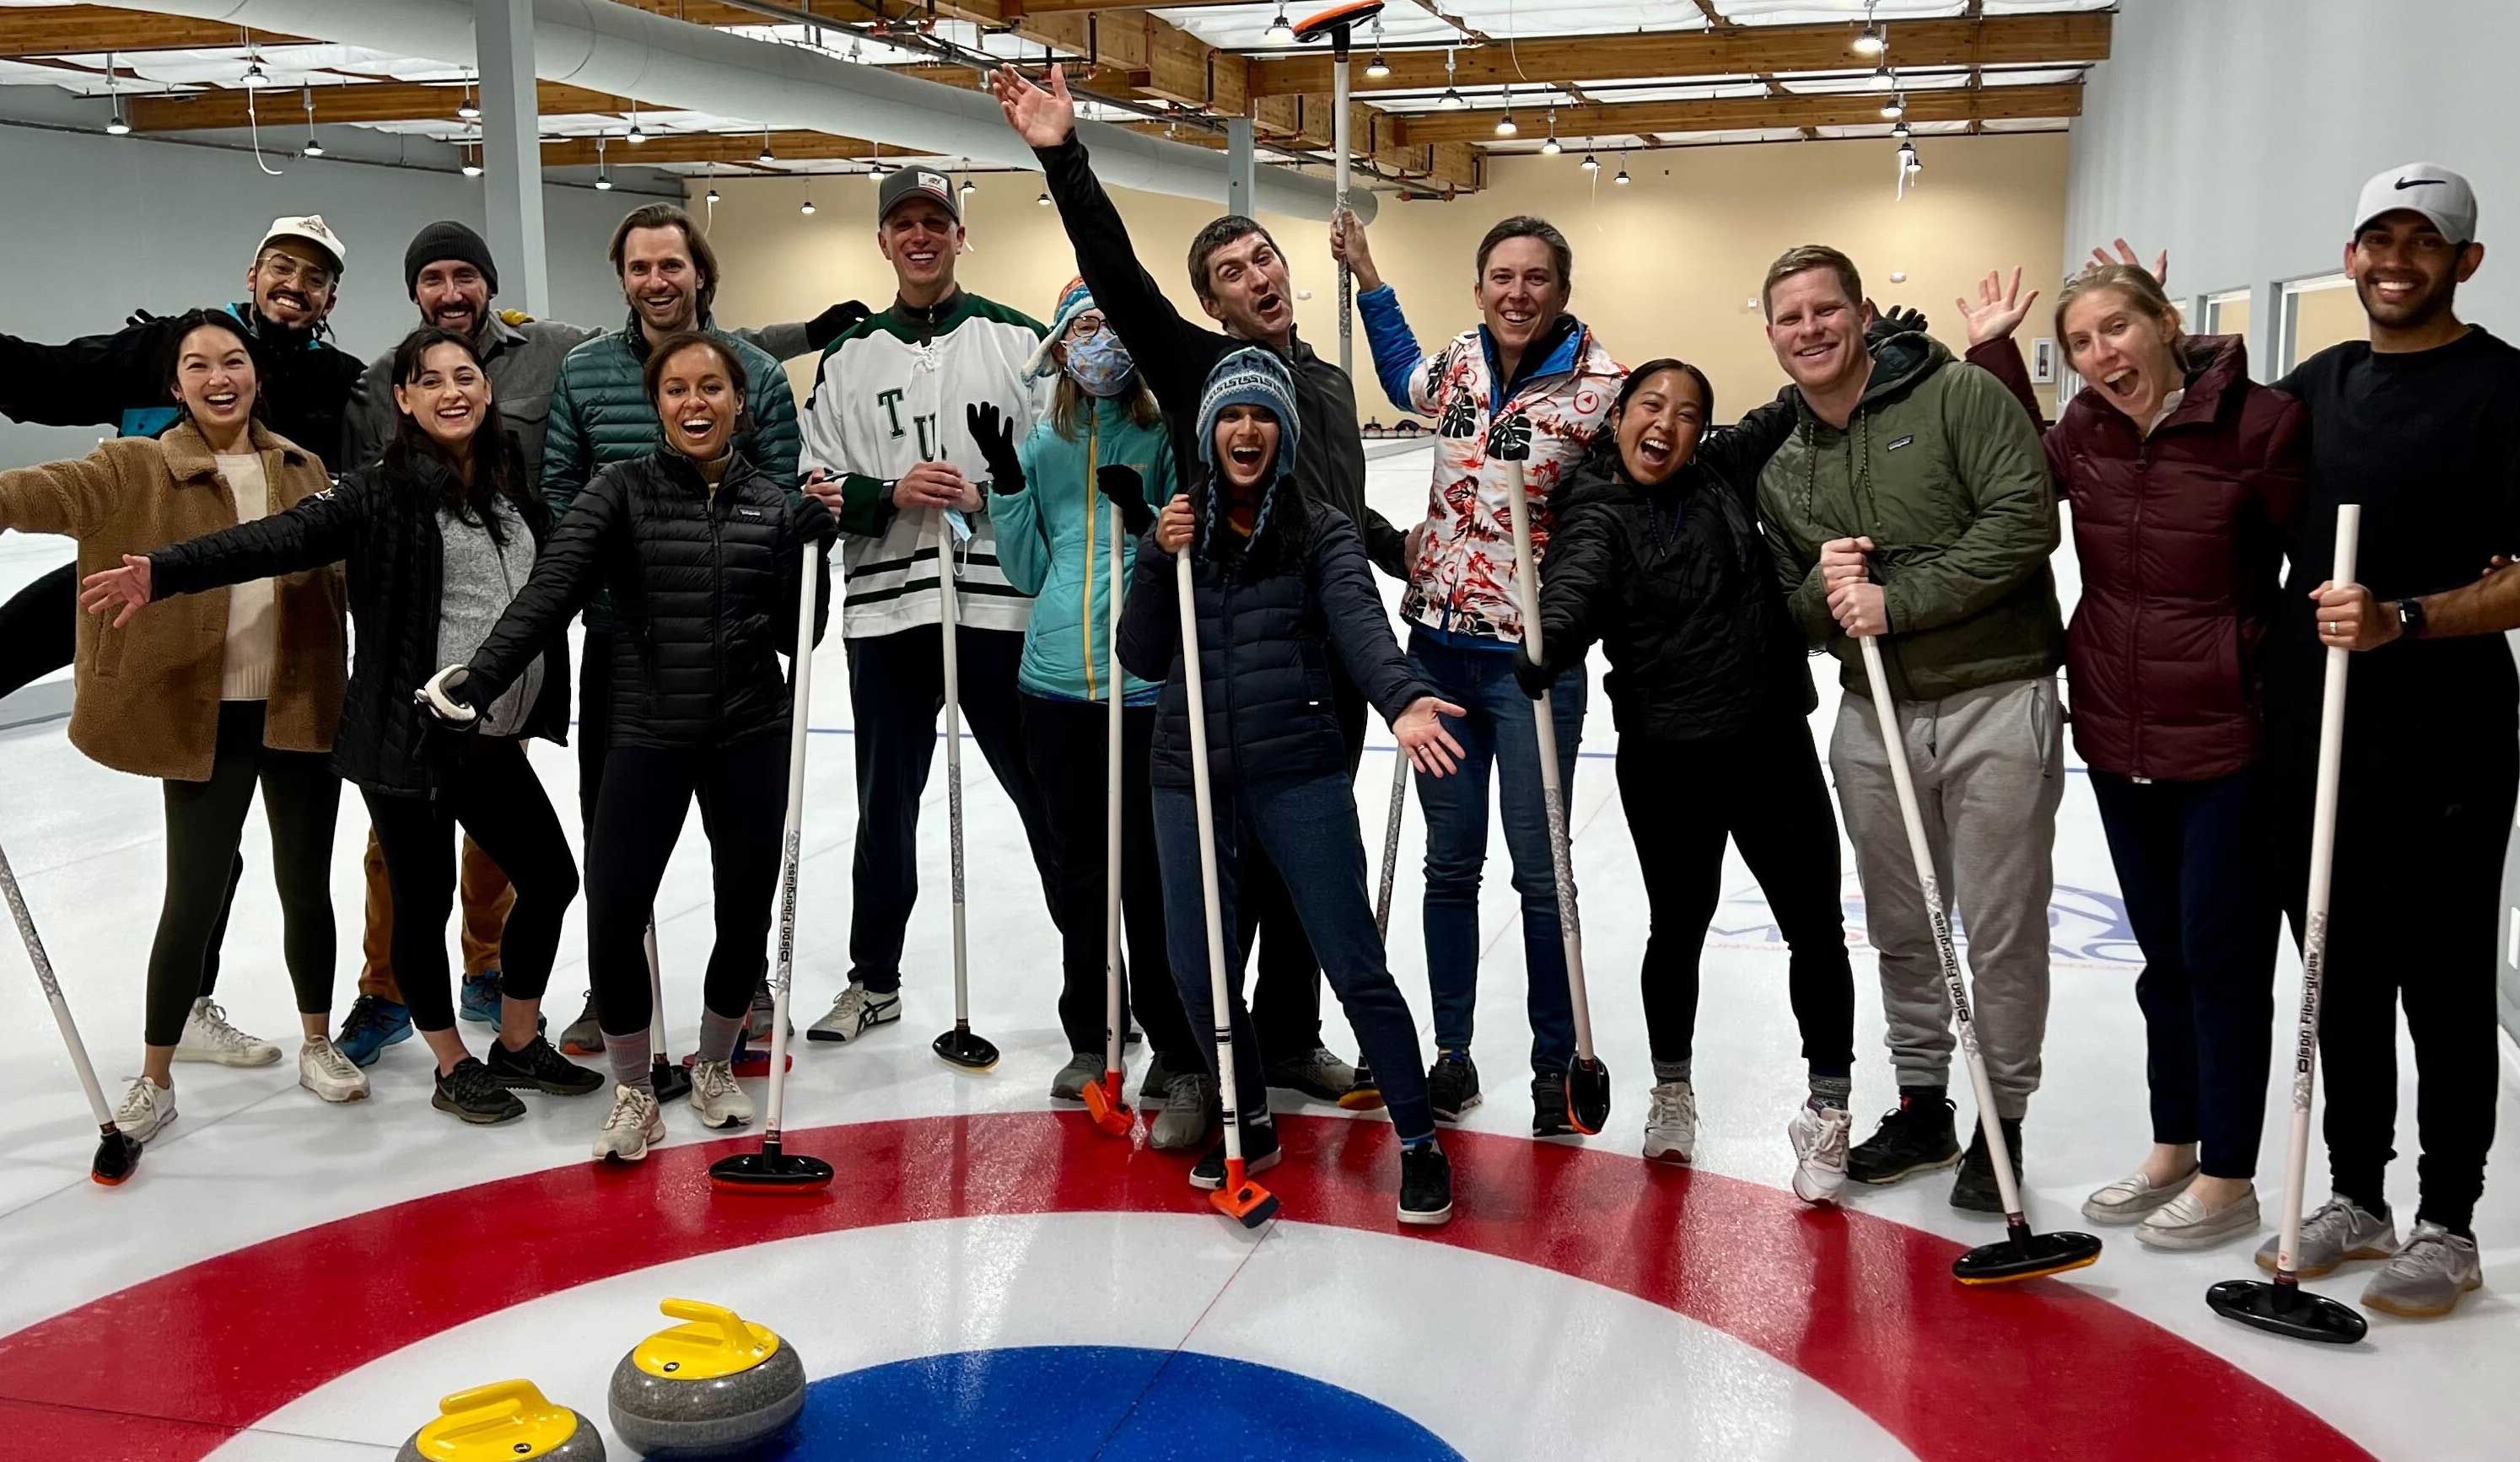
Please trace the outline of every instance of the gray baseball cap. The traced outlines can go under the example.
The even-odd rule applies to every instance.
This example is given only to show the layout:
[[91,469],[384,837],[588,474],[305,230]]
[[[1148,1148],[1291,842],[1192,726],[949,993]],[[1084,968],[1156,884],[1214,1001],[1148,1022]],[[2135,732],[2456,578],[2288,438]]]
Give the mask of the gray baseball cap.
[[2425,217],[2452,243],[2462,244],[2475,241],[2478,209],[2473,188],[2463,175],[2435,163],[2417,161],[2382,171],[2362,185],[2351,233],[2359,235],[2372,220],[2394,210],[2411,210]]
[[879,188],[878,223],[888,217],[897,206],[912,198],[926,198],[938,203],[959,223],[963,220],[959,199],[950,176],[935,169],[916,165],[897,168],[884,177]]

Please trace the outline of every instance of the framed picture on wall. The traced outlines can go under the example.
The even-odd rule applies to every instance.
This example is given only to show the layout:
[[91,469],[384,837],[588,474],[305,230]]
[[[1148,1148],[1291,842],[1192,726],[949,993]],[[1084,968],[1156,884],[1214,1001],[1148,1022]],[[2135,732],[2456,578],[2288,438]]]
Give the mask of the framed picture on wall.
[[2052,337],[2041,337],[2033,339],[2030,357],[2031,377],[2035,384],[2053,384],[2056,379],[2056,365],[2055,342]]

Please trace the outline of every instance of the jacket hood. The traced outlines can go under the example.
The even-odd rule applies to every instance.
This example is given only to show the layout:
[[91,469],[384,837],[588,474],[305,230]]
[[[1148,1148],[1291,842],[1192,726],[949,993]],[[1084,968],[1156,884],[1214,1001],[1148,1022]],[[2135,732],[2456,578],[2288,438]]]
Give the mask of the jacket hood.
[[[1868,348],[1873,362],[1872,374],[1858,408],[1870,409],[1903,396],[1957,359],[1947,347],[1926,332],[1910,331],[1892,334],[1871,343]],[[1797,412],[1805,421],[1818,421],[1800,390],[1794,393]]]
[[2211,418],[2219,413],[2223,399],[2247,383],[2247,353],[2244,339],[2238,335],[2192,336],[2187,340],[2184,364],[2185,395],[2172,419]]

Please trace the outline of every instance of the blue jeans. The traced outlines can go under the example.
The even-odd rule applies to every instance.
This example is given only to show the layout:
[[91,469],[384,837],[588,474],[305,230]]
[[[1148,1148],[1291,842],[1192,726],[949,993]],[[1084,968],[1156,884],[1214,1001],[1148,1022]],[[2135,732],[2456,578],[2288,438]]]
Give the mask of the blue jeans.
[[[1352,785],[1344,775],[1325,775],[1249,782],[1218,781],[1215,810],[1219,898],[1236,1062],[1236,1106],[1245,1122],[1267,1114],[1266,1085],[1258,1047],[1241,988],[1247,947],[1239,935],[1237,906],[1240,855],[1246,846],[1265,855],[1278,871],[1328,983],[1350,1021],[1365,1060],[1372,1067],[1396,1131],[1405,1140],[1434,1132],[1414,1020],[1387,968],[1382,941],[1376,932]],[[1194,794],[1188,788],[1157,786],[1154,791],[1155,833],[1162,867],[1168,951],[1186,1014],[1213,1073],[1217,1060]]]
[[[1479,954],[1478,896],[1487,852],[1491,768],[1499,775],[1501,817],[1522,912],[1534,1073],[1562,1073],[1574,1055],[1573,1026],[1536,735],[1535,705],[1514,679],[1511,651],[1455,647],[1426,633],[1412,633],[1410,660],[1443,696],[1469,712],[1447,727],[1465,754],[1457,773],[1441,778],[1420,775],[1415,779],[1426,824],[1423,921],[1438,1051],[1466,1053],[1471,1045]],[[1569,807],[1588,693],[1587,672],[1579,665],[1560,676],[1551,694],[1564,798]]]

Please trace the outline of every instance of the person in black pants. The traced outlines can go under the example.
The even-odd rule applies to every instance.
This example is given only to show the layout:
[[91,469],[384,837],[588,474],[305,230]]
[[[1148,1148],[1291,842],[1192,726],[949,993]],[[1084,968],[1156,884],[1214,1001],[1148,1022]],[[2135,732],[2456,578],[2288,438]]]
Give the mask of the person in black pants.
[[[1183,317],[1141,264],[1126,225],[1092,170],[1085,145],[1074,135],[1074,108],[1060,67],[1053,66],[1047,91],[1008,66],[991,80],[1009,123],[1035,151],[1075,251],[1080,274],[1152,387],[1171,430],[1176,462],[1188,464],[1200,458],[1198,415],[1204,385],[1225,356],[1257,345],[1277,354],[1289,373],[1300,434],[1295,481],[1310,501],[1336,509],[1358,529],[1371,563],[1395,579],[1407,579],[1404,535],[1365,502],[1366,469],[1352,382],[1344,370],[1321,358],[1294,329],[1294,294],[1285,258],[1262,224],[1241,215],[1221,216],[1199,231],[1189,251],[1189,279],[1203,310],[1222,330],[1210,330]],[[1245,873],[1243,934],[1260,933],[1253,1013],[1270,1083],[1344,1106],[1370,1106],[1375,1097],[1357,1086],[1357,1073],[1321,1042],[1319,961],[1281,879],[1264,857],[1252,860]],[[1334,673],[1327,689],[1353,778],[1364,748],[1367,697],[1345,673]]]
[[1539,698],[1599,640],[1612,666],[1606,685],[1620,735],[1616,770],[1651,910],[1641,979],[1655,1079],[1644,1135],[1644,1156],[1687,1164],[1696,1146],[1691,1039],[1699,1000],[1701,945],[1720,900],[1728,835],[1757,879],[1789,949],[1788,997],[1800,1029],[1811,1092],[1789,1123],[1797,1194],[1808,1202],[1834,1202],[1846,1178],[1855,991],[1842,929],[1837,824],[1806,719],[1817,702],[1800,637],[1790,621],[1754,510],[1757,471],[1795,423],[1791,408],[1768,404],[1732,429],[1701,438],[1714,397],[1705,376],[1688,363],[1662,358],[1632,372],[1593,451],[1562,498],[1540,599],[1545,668],[1517,654],[1524,690]]
[[716,921],[690,1100],[705,1127],[742,1126],[754,1115],[730,1067],[767,942],[780,863],[790,699],[776,657],[812,652],[795,644],[799,551],[836,535],[832,514],[776,485],[732,446],[746,410],[748,378],[736,350],[714,334],[686,331],[658,341],[644,370],[647,398],[663,424],[664,450],[600,470],[557,527],[526,583],[476,651],[430,680],[432,710],[454,723],[497,715],[503,697],[600,587],[613,605],[609,739],[588,850],[588,962],[616,1091],[594,1156],[636,1162],[664,1134],[648,1045],[652,1008],[643,941],[650,909],[694,797],[711,849]]
[[[398,910],[391,950],[414,1024],[436,1057],[433,1105],[474,1125],[510,1121],[525,1112],[510,1087],[582,1095],[602,1085],[602,1076],[566,1061],[538,1032],[540,1002],[578,877],[553,806],[526,761],[523,738],[565,739],[566,647],[557,635],[472,738],[428,731],[409,692],[437,666],[472,652],[526,579],[549,521],[513,440],[495,424],[488,375],[468,337],[433,326],[409,334],[391,360],[398,425],[380,462],[285,512],[179,543],[88,577],[84,600],[98,613],[119,606],[117,629],[153,600],[343,562],[361,634],[333,754],[339,775],[363,788]],[[504,983],[501,1030],[486,1064],[471,1056],[456,1028],[444,936],[457,875],[452,837],[459,822],[500,864],[518,892],[501,943]]]

